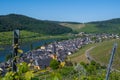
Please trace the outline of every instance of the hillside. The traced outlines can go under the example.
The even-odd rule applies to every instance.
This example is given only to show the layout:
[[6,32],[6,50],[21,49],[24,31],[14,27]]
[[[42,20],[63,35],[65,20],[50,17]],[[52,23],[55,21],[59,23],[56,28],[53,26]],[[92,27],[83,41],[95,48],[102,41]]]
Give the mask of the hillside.
[[[109,33],[120,33],[119,30],[120,32],[120,18],[115,18],[117,19],[114,19],[102,21],[90,22],[85,25],[87,25],[86,28],[80,29],[82,30],[86,30],[87,28],[88,27],[89,27],[89,31],[86,32],[95,32],[104,33],[102,32]],[[93,31],[90,29],[93,28]],[[91,25],[92,25],[92,26],[91,27]]]
[[1,15],[0,18],[0,32],[9,31],[10,31],[14,29],[26,30],[28,31],[37,32],[43,34],[59,34],[68,33],[73,31],[74,32],[78,32],[76,33],[80,32],[95,33],[104,33],[102,32],[109,33],[120,33],[119,30],[120,32],[120,18],[113,19],[109,20],[102,21],[90,22],[84,24],[76,22],[67,22],[53,21],[43,20],[39,20],[29,17],[22,15],[14,14],[10,14],[8,15]]
[[113,62],[113,66],[112,67],[116,69],[119,69],[120,71],[120,66],[119,68],[120,64],[120,49],[119,51],[120,45],[120,40],[109,40],[111,41],[106,41],[98,45],[96,45],[96,47],[90,51],[90,54],[95,60],[96,61],[102,64],[103,65],[107,65],[109,62],[109,58],[110,60],[111,53],[113,46],[113,45],[116,41],[118,45],[117,48]]
[[81,23],[77,23],[69,22],[62,22],[58,24],[61,24],[59,25],[65,26],[72,29],[74,32],[79,32],[81,28],[85,27],[85,25]]
[[120,18],[116,18],[116,19],[107,20],[103,21],[89,22],[84,24],[79,24],[69,23],[65,22],[67,23],[60,23],[60,25],[65,26],[70,28],[74,31],[81,32],[79,31],[90,33],[104,33],[102,32],[109,33],[120,33]]
[[56,34],[60,34],[67,33],[72,31],[73,30],[67,27],[62,26],[56,23],[52,23],[47,21],[38,20],[33,18],[22,15],[14,14],[10,14],[8,15],[1,15],[0,18],[0,32],[9,31],[11,31],[15,29],[25,30],[30,31],[37,32],[43,34],[52,34],[52,35]]

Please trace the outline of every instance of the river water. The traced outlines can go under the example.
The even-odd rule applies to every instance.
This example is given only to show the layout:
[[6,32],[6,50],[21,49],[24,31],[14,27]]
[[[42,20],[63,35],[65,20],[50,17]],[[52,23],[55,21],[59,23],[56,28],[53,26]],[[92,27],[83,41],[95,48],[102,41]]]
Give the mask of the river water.
[[[31,44],[33,49],[34,49],[47,43],[47,44],[50,43],[54,42],[55,41],[59,39],[49,39],[47,40],[43,40],[32,42],[27,43],[23,44],[20,45],[20,49],[22,49],[24,53],[30,50],[31,50]],[[6,45],[4,46],[0,46],[2,48],[4,48],[4,50],[0,50],[0,62],[1,62],[5,61],[5,57],[7,54],[11,54],[12,52],[12,46],[10,45]]]

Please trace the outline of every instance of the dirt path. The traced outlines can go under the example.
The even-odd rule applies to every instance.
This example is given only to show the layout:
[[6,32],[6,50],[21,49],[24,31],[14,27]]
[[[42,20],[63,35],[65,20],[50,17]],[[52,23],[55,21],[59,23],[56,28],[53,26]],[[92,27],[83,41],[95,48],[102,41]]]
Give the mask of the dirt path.
[[91,47],[83,52],[83,54],[77,56],[71,59],[72,62],[80,63],[81,62],[89,63],[91,61],[89,60],[94,60],[90,55],[89,53],[90,51],[91,50],[96,47],[93,47],[95,46]]
[[85,55],[89,63],[91,60],[95,60],[90,56],[90,51],[96,47],[97,46],[94,46],[90,48],[85,51]]
[[[96,47],[97,46],[94,46],[90,48],[85,51],[85,55],[89,63],[90,63],[91,60],[95,60],[90,56],[90,51]],[[115,69],[111,68],[112,71],[120,72],[120,70]]]

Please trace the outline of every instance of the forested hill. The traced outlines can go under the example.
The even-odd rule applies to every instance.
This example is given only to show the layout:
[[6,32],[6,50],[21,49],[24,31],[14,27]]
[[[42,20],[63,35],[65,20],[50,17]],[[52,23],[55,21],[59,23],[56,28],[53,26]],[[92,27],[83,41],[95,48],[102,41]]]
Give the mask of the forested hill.
[[48,21],[39,20],[29,17],[22,15],[14,14],[11,14],[7,15],[1,15],[0,18],[0,32],[9,31],[11,31],[15,29],[26,30],[38,32],[42,34],[53,34],[51,35],[57,34],[61,34],[65,33],[72,32],[72,29],[67,27],[65,27],[56,23],[52,23]]
[[99,24],[120,24],[120,18],[115,18],[113,19],[101,21],[97,21],[91,22],[88,23]]
[[120,18],[116,18],[114,19],[102,21],[99,21],[87,23],[88,24],[92,24],[94,27],[98,32],[102,32],[115,33],[120,33]]
[[59,24],[67,27],[72,28],[72,30],[75,32],[79,32],[77,33],[81,32],[94,33],[119,33],[120,35],[120,18],[115,18],[113,19],[101,21],[90,22],[82,24],[80,22],[79,24],[69,23],[65,22],[67,23],[61,23]]

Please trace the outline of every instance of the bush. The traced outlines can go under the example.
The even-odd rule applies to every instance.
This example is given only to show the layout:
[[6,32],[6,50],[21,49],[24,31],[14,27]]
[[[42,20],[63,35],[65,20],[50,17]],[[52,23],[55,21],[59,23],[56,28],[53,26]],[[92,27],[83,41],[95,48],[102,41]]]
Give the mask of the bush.
[[37,78],[32,78],[32,80],[40,80]]
[[58,69],[60,64],[58,61],[53,59],[52,61],[51,59],[50,66],[53,70],[54,69]]
[[70,61],[65,61],[65,65],[68,66],[73,66],[72,62]]
[[29,69],[28,65],[26,64],[28,63],[23,62],[17,65],[18,69],[18,73],[21,74],[27,72]]
[[93,59],[90,64],[92,65],[96,65],[96,63]]

